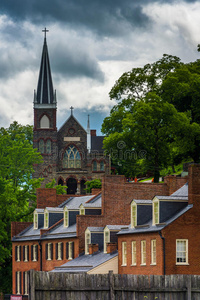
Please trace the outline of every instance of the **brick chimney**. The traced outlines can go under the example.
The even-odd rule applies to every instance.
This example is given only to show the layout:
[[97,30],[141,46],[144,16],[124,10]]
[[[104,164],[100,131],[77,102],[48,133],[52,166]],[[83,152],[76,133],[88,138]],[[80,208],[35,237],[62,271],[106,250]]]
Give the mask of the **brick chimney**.
[[93,254],[99,250],[99,245],[97,244],[89,244],[89,254]]
[[54,188],[39,188],[36,190],[37,202],[37,208],[55,207],[57,206],[56,191],[56,189]]
[[107,253],[111,253],[116,250],[117,250],[117,243],[107,243]]
[[96,130],[91,130],[90,132],[91,136],[96,136]]
[[193,163],[195,164],[190,164],[188,169],[189,173],[188,191],[188,203],[191,204],[200,206],[200,164],[197,164]]

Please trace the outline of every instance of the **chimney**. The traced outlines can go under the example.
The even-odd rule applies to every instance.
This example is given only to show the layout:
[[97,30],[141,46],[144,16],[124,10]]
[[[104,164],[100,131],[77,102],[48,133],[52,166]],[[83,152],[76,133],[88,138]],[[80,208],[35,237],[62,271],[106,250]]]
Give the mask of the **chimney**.
[[99,250],[99,245],[97,244],[89,244],[89,254],[93,254]]
[[56,191],[56,189],[54,188],[39,188],[36,190],[37,202],[37,208],[55,207],[57,206]]
[[117,243],[107,243],[107,252],[108,254],[113,252],[117,250]]
[[91,136],[96,136],[96,130],[90,130]]
[[188,203],[196,205],[195,204],[199,206],[200,204],[200,164],[197,164],[193,163],[195,164],[190,164],[188,169],[189,173],[188,191]]

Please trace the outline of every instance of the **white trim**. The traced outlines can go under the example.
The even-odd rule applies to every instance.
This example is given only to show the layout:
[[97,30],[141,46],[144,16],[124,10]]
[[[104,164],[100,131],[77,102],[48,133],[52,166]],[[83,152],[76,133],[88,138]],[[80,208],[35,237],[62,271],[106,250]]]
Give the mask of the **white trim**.
[[85,231],[85,255],[88,255],[89,253],[89,245],[91,242],[91,233],[89,229],[87,228]]
[[[159,212],[160,208],[159,201],[158,199],[154,200],[153,201],[153,205],[152,209],[153,207],[152,212],[153,215],[152,222],[153,220],[152,225],[154,225],[159,224],[160,216]],[[157,205],[157,216],[155,216],[155,205]],[[156,219],[157,217],[157,221]]]
[[[38,214],[35,210],[34,213],[34,229],[38,229]],[[36,219],[37,216],[37,221]]]
[[110,241],[110,230],[106,227],[105,226],[104,233],[104,253],[107,253],[107,243],[111,242]]
[[[176,265],[188,265],[188,239],[176,239]],[[184,242],[185,246],[185,249],[179,249],[179,251],[178,250],[178,242]],[[184,259],[185,257],[185,262],[177,262],[177,259],[182,259],[180,258]],[[180,254],[182,254],[182,258],[180,255]],[[177,255],[178,253],[179,252],[179,256]],[[183,251],[180,251],[181,250]]]
[[[44,229],[47,229],[49,226],[49,213],[46,209],[44,212]],[[47,219],[46,217],[47,215]]]
[[141,243],[141,265],[146,265],[146,240],[142,240]]
[[122,242],[122,266],[127,266],[127,242]]
[[156,239],[152,239],[151,242],[151,265],[156,265],[156,249],[157,251],[156,246]]
[[132,253],[131,253],[132,255],[131,260],[132,258],[132,262],[131,266],[136,266],[137,264],[137,254],[136,241],[132,241],[131,244],[131,249]]
[[[131,228],[135,228],[136,225],[137,227],[137,204],[133,201],[131,204]],[[133,223],[133,209],[133,207],[135,211],[134,214],[135,212],[134,221]]]
[[64,227],[68,227],[69,225],[69,211],[65,206],[64,211]]

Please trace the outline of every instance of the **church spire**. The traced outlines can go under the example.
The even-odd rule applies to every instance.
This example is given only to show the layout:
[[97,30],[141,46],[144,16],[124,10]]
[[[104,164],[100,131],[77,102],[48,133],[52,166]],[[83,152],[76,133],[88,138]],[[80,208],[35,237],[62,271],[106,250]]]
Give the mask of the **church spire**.
[[48,49],[46,39],[46,34],[48,31],[46,28],[42,31],[45,33],[44,38],[44,42],[42,54],[40,69],[38,82],[37,91],[34,102],[38,104],[52,104],[56,103],[56,98],[54,94],[53,88],[53,84],[51,74],[50,62],[49,60]]

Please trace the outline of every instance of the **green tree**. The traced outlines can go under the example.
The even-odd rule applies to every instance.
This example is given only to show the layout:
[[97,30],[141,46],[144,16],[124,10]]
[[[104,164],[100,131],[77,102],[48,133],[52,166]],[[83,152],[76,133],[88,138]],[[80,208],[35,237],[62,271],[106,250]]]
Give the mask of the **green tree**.
[[0,280],[0,291],[7,292],[7,293],[11,291],[11,285],[12,281],[11,274],[11,236],[10,234],[12,221],[28,221],[32,219],[32,213],[36,205],[36,198],[35,189],[40,186],[41,179],[32,179],[32,173],[34,172],[33,165],[42,161],[40,154],[32,147],[32,126],[23,126],[15,122],[8,128],[1,128],[0,131],[0,279],[4,278],[4,280]]
[[59,194],[66,194],[67,192],[66,193],[67,186],[63,186],[59,184],[60,185],[56,185],[56,182],[54,178],[53,180],[45,185],[45,188],[54,188],[56,189],[56,193]]
[[99,188],[99,190],[102,186],[101,180],[99,179],[95,179],[93,180],[84,182],[86,183],[84,184],[88,187],[86,187],[86,191],[89,193],[91,193],[91,190],[94,188]]

